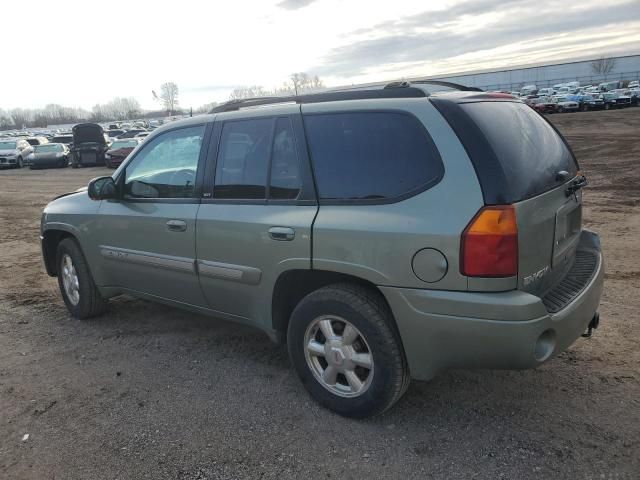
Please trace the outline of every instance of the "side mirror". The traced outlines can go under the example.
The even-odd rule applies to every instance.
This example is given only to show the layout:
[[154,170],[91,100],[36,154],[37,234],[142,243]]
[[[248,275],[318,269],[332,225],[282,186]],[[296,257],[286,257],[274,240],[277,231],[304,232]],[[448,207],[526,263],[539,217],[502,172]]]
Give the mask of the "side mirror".
[[108,176],[91,179],[88,185],[88,196],[93,200],[113,199],[117,197],[117,187],[115,182],[112,177]]

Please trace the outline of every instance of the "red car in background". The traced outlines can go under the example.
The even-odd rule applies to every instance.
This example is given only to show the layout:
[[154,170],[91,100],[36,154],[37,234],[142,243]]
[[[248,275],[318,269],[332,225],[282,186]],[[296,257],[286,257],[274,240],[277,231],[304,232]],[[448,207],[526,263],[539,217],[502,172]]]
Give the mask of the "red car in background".
[[130,139],[115,140],[111,145],[105,154],[105,165],[110,168],[115,168],[120,165],[129,154],[137,147],[141,140],[136,138],[128,138]]
[[548,113],[546,114],[556,113],[558,106],[556,102],[552,99],[548,97],[540,97],[530,100],[529,104],[532,108],[540,113]]

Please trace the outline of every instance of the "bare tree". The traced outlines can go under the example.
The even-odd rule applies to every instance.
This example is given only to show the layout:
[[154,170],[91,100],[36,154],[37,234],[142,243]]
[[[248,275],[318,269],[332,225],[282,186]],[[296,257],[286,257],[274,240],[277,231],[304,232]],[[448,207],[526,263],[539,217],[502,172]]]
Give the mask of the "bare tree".
[[280,87],[268,90],[258,85],[237,87],[230,93],[230,100],[244,99],[251,98],[269,96],[285,96],[298,95],[307,92],[317,91],[324,88],[324,84],[320,78],[316,75],[312,76],[304,72],[298,72],[290,75],[288,81],[283,83]]
[[612,72],[615,66],[616,61],[615,58],[602,56],[598,59],[591,62],[591,68],[594,73],[602,75],[606,75]]
[[24,128],[33,118],[33,112],[27,109],[17,108],[13,108],[10,112],[11,117],[13,121],[14,126],[19,129]]
[[152,91],[153,95],[155,99],[161,102],[167,112],[172,116],[178,105],[178,98],[179,92],[177,84],[174,82],[165,82],[160,87],[160,95],[158,96],[155,91]]
[[238,87],[233,90],[230,95],[230,100],[235,100],[251,98],[267,96],[271,93],[267,91],[261,86],[257,85],[247,86]]

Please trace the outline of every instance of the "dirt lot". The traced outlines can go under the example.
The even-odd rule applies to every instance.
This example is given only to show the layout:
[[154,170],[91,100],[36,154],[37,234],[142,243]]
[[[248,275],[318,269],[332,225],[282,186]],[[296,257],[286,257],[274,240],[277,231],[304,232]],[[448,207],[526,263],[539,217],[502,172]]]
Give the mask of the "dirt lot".
[[86,184],[88,179],[108,172],[102,169],[28,171],[0,171],[0,478],[112,479],[327,478],[528,478],[637,479],[640,473],[640,263],[640,107],[620,111],[552,115],[551,120],[566,134],[592,184],[585,194],[585,224],[602,235],[608,272],[601,312],[602,325],[592,339],[579,341],[567,352],[537,370],[520,372],[484,371],[451,371],[428,383],[414,382],[401,402],[386,415],[366,421],[349,421],[318,407],[305,392],[290,369],[284,348],[271,344],[261,332],[129,298],[113,299],[108,315],[85,323],[70,318],[58,294],[56,281],[43,272],[37,235],[42,207],[54,196]]

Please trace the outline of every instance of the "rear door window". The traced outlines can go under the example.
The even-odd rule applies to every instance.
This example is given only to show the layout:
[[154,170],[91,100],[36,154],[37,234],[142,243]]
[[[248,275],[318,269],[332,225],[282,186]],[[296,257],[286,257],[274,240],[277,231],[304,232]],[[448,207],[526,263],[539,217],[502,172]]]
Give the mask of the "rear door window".
[[289,118],[279,118],[277,119],[273,142],[273,150],[271,164],[270,195],[270,199],[295,199],[299,194],[302,186],[300,172],[300,168],[292,126]]
[[273,118],[260,118],[225,122],[223,126],[216,166],[214,194],[214,198],[231,199],[265,199],[268,169],[273,129]]
[[320,199],[344,201],[376,201],[393,199],[407,194],[416,193],[436,183],[442,177],[444,169],[438,152],[424,127],[418,119],[411,115],[398,112],[347,112],[326,114],[308,114],[303,117]]
[[479,128],[492,148],[503,171],[505,179],[508,185],[510,202],[522,200],[535,196],[554,188],[564,182],[558,178],[558,172],[567,171],[570,179],[577,174],[578,167],[571,152],[563,139],[549,123],[526,104],[515,102],[476,102],[461,104],[461,107]]

